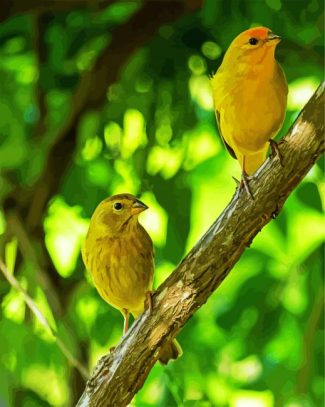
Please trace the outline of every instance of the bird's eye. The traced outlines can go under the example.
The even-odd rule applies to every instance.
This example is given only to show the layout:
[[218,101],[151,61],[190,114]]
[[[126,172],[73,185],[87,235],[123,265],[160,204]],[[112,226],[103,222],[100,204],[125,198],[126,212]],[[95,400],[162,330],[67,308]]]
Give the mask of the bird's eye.
[[256,45],[258,43],[258,39],[257,39],[253,37],[249,39],[249,44],[254,45]]
[[121,210],[123,206],[120,202],[116,202],[115,204],[114,202],[114,209],[117,210]]

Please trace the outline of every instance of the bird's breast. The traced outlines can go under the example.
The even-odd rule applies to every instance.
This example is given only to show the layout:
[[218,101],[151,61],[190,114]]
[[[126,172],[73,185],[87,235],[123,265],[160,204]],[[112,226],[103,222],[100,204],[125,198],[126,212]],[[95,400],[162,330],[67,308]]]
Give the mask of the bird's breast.
[[93,277],[94,283],[100,294],[108,303],[119,309],[126,308],[132,312],[143,308],[143,304],[147,290],[151,290],[153,275],[153,255],[151,247],[147,245],[138,236],[129,236],[122,239],[99,240],[90,255],[90,271]]
[[222,134],[226,141],[231,147],[235,147],[243,152],[257,151],[263,149],[267,141],[277,133],[281,126],[284,118],[286,105],[286,92],[272,83],[272,80],[257,80],[257,78],[251,78],[233,83],[231,90],[224,95],[223,102],[220,111],[220,125]]

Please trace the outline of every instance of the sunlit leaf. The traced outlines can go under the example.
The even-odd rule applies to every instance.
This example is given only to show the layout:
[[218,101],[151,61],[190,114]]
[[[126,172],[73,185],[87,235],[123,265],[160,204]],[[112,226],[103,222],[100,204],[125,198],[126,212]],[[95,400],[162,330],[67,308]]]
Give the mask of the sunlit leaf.
[[81,208],[79,207],[69,207],[61,198],[57,198],[51,205],[48,215],[44,222],[46,233],[45,241],[49,251],[59,273],[64,277],[66,277],[72,274],[78,257],[80,253],[81,242],[84,237],[88,227],[88,222],[80,216]]
[[262,391],[255,391],[241,390],[234,393],[231,398],[230,407],[274,407],[274,398],[272,392],[268,390]]

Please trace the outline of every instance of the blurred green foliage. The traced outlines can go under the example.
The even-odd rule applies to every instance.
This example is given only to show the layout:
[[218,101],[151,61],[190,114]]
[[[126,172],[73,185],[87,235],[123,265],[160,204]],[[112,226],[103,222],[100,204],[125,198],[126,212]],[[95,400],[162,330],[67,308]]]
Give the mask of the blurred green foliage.
[[[278,0],[253,1],[232,0],[224,1],[206,0],[201,9],[183,16],[173,23],[161,26],[148,42],[131,55],[120,70],[118,80],[108,87],[105,102],[100,108],[87,111],[79,120],[77,139],[68,167],[44,214],[45,244],[55,266],[58,281],[71,283],[59,297],[65,312],[56,316],[42,287],[37,281],[36,264],[24,253],[20,254],[16,238],[4,246],[8,268],[19,265],[15,273],[21,284],[31,295],[74,355],[91,370],[101,355],[118,342],[122,331],[122,316],[101,300],[81,262],[80,248],[91,214],[100,200],[115,193],[128,192],[139,195],[151,207],[140,219],[153,238],[156,252],[155,286],[160,284],[221,212],[233,195],[235,186],[230,177],[239,175],[239,165],[226,152],[217,134],[208,76],[216,70],[229,43],[240,32],[253,25],[266,25],[283,38],[276,53],[290,83],[287,116],[279,137],[284,135],[323,77],[323,4],[320,0],[302,1]],[[132,406],[317,407],[323,405],[323,301],[324,183],[322,163],[317,163],[289,199],[279,217],[264,228],[219,289],[185,326],[179,336],[184,352],[182,359],[166,367],[155,365],[142,389],[132,402]],[[90,72],[96,59],[110,42],[115,28],[121,26],[142,7],[141,1],[123,1],[95,10],[89,8],[52,12],[17,14],[0,23],[0,202],[19,185],[31,189],[44,170],[50,146],[54,143],[71,110],[72,96],[81,77]],[[21,296],[0,277],[0,406],[69,406],[76,402],[84,386],[50,336],[27,309]],[[0,214],[0,233],[4,234],[8,226],[4,209]],[[33,238],[31,243],[37,254],[40,242]],[[62,157],[58,156],[56,165],[60,167]]]

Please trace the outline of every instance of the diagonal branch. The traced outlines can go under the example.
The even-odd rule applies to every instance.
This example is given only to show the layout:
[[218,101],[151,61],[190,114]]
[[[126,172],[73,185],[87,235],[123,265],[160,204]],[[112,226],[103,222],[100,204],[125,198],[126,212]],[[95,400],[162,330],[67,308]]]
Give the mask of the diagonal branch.
[[160,286],[153,299],[153,308],[150,314],[147,309],[134,324],[112,353],[101,358],[96,367],[77,406],[126,406],[132,399],[135,394],[143,385],[151,369],[157,360],[162,346],[177,334],[190,317],[203,305],[224,279],[239,259],[245,248],[250,246],[253,239],[267,223],[271,221],[279,212],[291,192],[299,184],[318,158],[323,154],[325,149],[324,136],[324,82],[309,101],[288,133],[280,147],[284,163],[282,168],[278,158],[269,159],[258,172],[256,178],[250,184],[255,197],[253,202],[245,193],[237,192],[227,207],[202,238],[164,283]]

